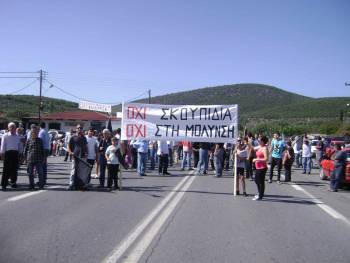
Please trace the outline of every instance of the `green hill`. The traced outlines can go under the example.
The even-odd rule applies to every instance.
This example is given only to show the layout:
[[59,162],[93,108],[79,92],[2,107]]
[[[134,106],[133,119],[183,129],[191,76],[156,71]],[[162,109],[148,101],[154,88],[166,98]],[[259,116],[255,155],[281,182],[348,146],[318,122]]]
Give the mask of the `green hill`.
[[[341,129],[347,131],[347,122],[342,123],[339,121],[342,111],[344,120],[349,120],[350,107],[345,106],[350,102],[350,97],[346,97],[312,98],[285,91],[281,89],[271,86],[258,84],[236,84],[204,88],[158,96],[151,98],[151,103],[156,104],[182,105],[231,104],[239,104],[239,109],[241,129],[245,126],[252,130],[271,130],[275,129],[284,130],[288,130],[290,134],[303,131],[314,131],[331,134]],[[8,119],[19,119],[25,116],[36,115],[38,110],[38,97],[26,95],[0,95],[0,112],[4,112]],[[51,112],[77,110],[79,105],[73,102],[51,98],[44,97],[44,113]],[[112,107],[114,112],[121,111],[121,105],[116,105]],[[134,102],[148,103],[148,99],[142,99]]]
[[[0,112],[5,113],[6,117],[10,119],[15,119],[19,120],[24,117],[35,115],[38,113],[39,100],[38,96],[28,95],[0,95]],[[43,113],[47,113],[65,111],[78,110],[78,104],[74,102],[64,100],[45,97],[42,97],[43,105]]]
[[[339,116],[339,111],[345,107],[346,103],[350,103],[350,98],[319,98],[319,99],[308,97],[285,91],[281,89],[272,86],[257,84],[236,84],[198,89],[190,91],[181,92],[164,95],[151,98],[151,103],[158,104],[168,104],[173,105],[180,104],[193,104],[197,105],[204,104],[238,104],[241,118],[248,119],[262,118],[267,119],[294,118],[327,118]],[[114,107],[115,111],[121,111],[121,104]],[[134,102],[140,102],[147,103],[148,99],[141,99]]]

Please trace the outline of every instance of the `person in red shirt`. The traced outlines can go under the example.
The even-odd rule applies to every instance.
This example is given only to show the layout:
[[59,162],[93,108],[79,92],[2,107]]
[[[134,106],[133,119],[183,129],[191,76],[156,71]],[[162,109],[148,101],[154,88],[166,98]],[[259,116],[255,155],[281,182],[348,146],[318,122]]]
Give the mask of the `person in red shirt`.
[[254,201],[258,201],[262,200],[264,196],[265,186],[265,177],[267,169],[268,154],[268,150],[267,146],[268,140],[266,136],[262,136],[259,141],[259,146],[255,147],[256,153],[256,158],[253,159],[253,163],[255,163],[256,171],[255,178],[255,182],[257,186],[258,190],[258,194],[253,198]]

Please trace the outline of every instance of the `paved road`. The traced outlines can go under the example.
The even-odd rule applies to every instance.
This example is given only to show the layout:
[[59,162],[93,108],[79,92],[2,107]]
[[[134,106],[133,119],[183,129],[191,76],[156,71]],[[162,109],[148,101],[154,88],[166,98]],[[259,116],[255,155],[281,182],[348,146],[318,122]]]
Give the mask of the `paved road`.
[[146,178],[137,177],[134,171],[124,171],[123,191],[110,192],[96,188],[98,181],[93,179],[93,189],[85,192],[78,191],[66,192],[70,164],[63,162],[61,157],[49,158],[49,187],[44,191],[28,192],[27,187],[28,179],[22,169],[19,178],[20,188],[14,191],[0,192],[0,262],[160,262],[338,262],[350,263],[350,253],[348,246],[350,239],[350,190],[344,190],[337,193],[330,193],[326,191],[329,182],[319,180],[316,169],[310,176],[301,174],[299,170],[293,172],[293,184],[267,184],[266,199],[260,202],[255,202],[251,200],[256,191],[255,183],[248,181],[246,186],[250,197],[232,197],[232,178],[227,171],[223,178],[214,178],[211,173],[207,176],[191,176],[188,171],[181,172],[177,167],[170,169],[172,176],[163,177],[150,172]]

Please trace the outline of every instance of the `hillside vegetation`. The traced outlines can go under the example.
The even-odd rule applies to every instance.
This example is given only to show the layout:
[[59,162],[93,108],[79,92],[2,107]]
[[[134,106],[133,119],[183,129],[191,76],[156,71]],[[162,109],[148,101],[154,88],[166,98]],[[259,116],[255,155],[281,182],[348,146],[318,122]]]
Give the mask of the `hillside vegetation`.
[[[19,120],[23,117],[34,116],[38,114],[39,97],[31,95],[0,95],[0,112],[5,113],[6,117],[10,119],[15,119]],[[64,100],[45,97],[42,97],[43,105],[43,113],[47,113],[65,111],[70,111],[78,109],[78,104],[74,102]]]
[[[204,104],[238,104],[241,117],[247,119],[261,118],[266,119],[295,118],[321,118],[338,117],[340,109],[345,109],[345,105],[350,102],[350,98],[321,98],[317,99],[308,97],[285,91],[281,89],[272,86],[257,84],[238,84],[234,85],[229,85],[205,88],[182,92],[174,93],[156,97],[152,97],[151,103],[158,104],[168,104],[172,105],[191,104],[197,105]],[[141,99],[134,102],[142,102],[147,103],[148,99]],[[120,104],[114,108],[117,111],[121,109]]]
[[[346,125],[349,121],[350,113],[350,107],[345,106],[350,102],[350,97],[346,97],[312,98],[285,91],[281,89],[271,86],[259,84],[236,84],[204,88],[158,96],[151,98],[151,103],[156,104],[183,105],[232,104],[239,104],[240,126],[241,130],[245,127],[253,131],[278,130],[285,131],[286,133],[317,132],[332,134],[333,133],[343,133],[349,130]],[[26,95],[0,95],[0,112],[5,112],[10,119],[14,118],[20,120],[21,117],[27,116],[36,115],[38,110],[38,97]],[[62,111],[78,110],[78,104],[73,102],[43,97],[44,105],[43,113]],[[112,107],[114,112],[121,111],[121,105],[116,105]],[[148,103],[148,99],[142,99],[134,102]]]

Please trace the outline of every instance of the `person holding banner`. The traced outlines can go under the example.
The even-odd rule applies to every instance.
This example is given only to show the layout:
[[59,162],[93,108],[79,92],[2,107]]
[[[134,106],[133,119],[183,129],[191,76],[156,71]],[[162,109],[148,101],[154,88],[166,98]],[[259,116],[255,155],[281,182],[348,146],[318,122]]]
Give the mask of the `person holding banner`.
[[168,166],[169,158],[169,150],[168,146],[167,141],[158,141],[158,149],[157,153],[158,157],[158,169],[159,175],[170,175],[167,170]]
[[240,137],[237,141],[238,144],[237,145],[235,151],[236,156],[237,160],[237,174],[238,176],[236,178],[237,186],[236,195],[238,195],[240,194],[239,187],[239,181],[241,185],[243,192],[243,196],[247,196],[246,191],[245,178],[246,160],[248,156],[248,153],[246,145],[242,142],[241,138]]
[[186,167],[186,165],[188,166],[188,170],[192,170],[191,164],[192,160],[192,142],[188,141],[182,141],[183,151],[182,167],[181,170],[184,171]]
[[146,140],[137,140],[137,141],[133,143],[133,147],[137,149],[137,172],[138,176],[148,176],[145,174],[146,168],[146,164],[148,153],[148,141]]
[[222,175],[223,167],[224,151],[224,145],[221,143],[219,143],[215,145],[214,157],[215,165],[215,177],[221,177]]
[[203,175],[207,174],[209,161],[209,151],[211,147],[211,144],[206,142],[202,142],[200,143],[199,156],[199,161],[197,167],[197,175]]
[[199,160],[199,150],[200,146],[199,142],[193,142],[192,146],[193,158],[193,167],[196,168],[197,168]]
[[256,184],[258,189],[258,194],[251,200],[255,201],[259,201],[262,200],[264,196],[265,186],[265,177],[267,169],[267,165],[268,157],[269,155],[267,146],[268,140],[266,136],[262,136],[259,141],[259,146],[255,147],[256,153],[256,158],[253,159],[253,163],[254,163],[256,168],[255,181]]

